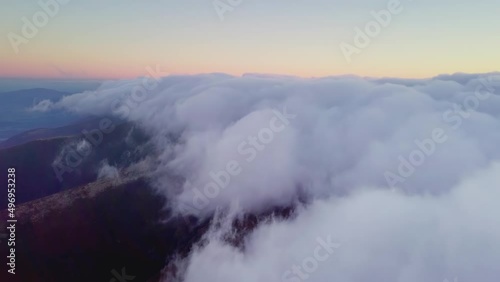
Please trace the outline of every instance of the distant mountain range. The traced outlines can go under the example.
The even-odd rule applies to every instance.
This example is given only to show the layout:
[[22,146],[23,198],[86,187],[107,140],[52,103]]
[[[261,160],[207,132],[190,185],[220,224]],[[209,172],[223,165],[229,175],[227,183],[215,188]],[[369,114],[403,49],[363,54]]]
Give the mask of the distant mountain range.
[[[125,167],[145,156],[145,152],[141,151],[147,140],[144,134],[129,123],[122,123],[117,125],[115,130],[109,134],[103,135],[103,141],[97,146],[93,146],[82,133],[83,129],[92,130],[92,126],[97,124],[97,120],[90,120],[80,124],[52,129],[42,129],[32,130],[14,137],[3,143],[4,148],[0,150],[0,171],[5,171],[10,167],[17,168],[18,185],[23,188],[18,190],[16,194],[16,203],[23,203],[43,197],[95,181],[98,176],[99,169],[104,162],[117,167]],[[77,153],[77,146],[83,142],[89,146],[89,154]],[[7,190],[3,188],[0,192],[0,198],[7,199]],[[0,181],[7,182],[5,174],[0,174]],[[0,202],[0,208],[6,208],[7,202]]]
[[[16,215],[18,220],[16,230],[16,267],[19,271],[14,278],[6,272],[0,273],[0,281],[73,281],[77,282],[112,281],[112,270],[134,276],[134,281],[158,282],[163,281],[176,281],[181,272],[174,263],[176,257],[186,257],[196,243],[200,242],[212,223],[211,219],[200,220],[193,217],[172,217],[168,209],[167,198],[157,193],[149,183],[148,170],[139,170],[130,166],[153,153],[147,135],[130,123],[119,123],[114,131],[104,136],[100,144],[92,148],[90,153],[60,181],[54,170],[54,161],[63,153],[85,140],[82,130],[91,130],[99,120],[90,119],[81,123],[52,129],[35,129],[10,138],[0,150],[0,171],[6,171],[10,167],[16,168]],[[233,237],[226,240],[237,247],[242,244],[244,237],[260,223],[271,218],[290,217],[294,210],[290,208],[276,208],[257,215],[250,214],[233,222],[236,231]],[[104,161],[120,170],[118,179],[99,178],[98,170]],[[0,221],[6,222],[8,214],[6,200],[0,204]],[[0,244],[0,253],[8,253],[7,244]],[[0,198],[7,199],[7,189],[0,189]],[[6,174],[0,172],[0,182],[7,183]],[[174,190],[178,179],[172,179],[171,185]],[[0,262],[6,263],[5,256]]]
[[89,79],[76,79],[70,78],[52,79],[30,78],[8,78],[2,77],[0,80],[0,92],[7,92],[16,91],[24,89],[40,88],[51,89],[64,92],[75,93],[82,92],[86,90],[91,90],[96,89],[102,84],[103,80]]
[[39,88],[34,89],[22,90],[17,91],[0,93],[0,141],[7,139],[17,134],[36,128],[51,128],[63,126],[77,121],[84,118],[64,111],[54,111],[44,112],[30,111],[31,108],[43,100],[49,100],[54,102],[71,93],[47,89]]

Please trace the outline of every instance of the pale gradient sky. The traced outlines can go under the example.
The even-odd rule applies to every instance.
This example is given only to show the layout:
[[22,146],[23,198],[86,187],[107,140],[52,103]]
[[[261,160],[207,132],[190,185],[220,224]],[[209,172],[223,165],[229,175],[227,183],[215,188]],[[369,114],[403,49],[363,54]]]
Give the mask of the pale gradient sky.
[[428,77],[443,73],[465,72],[474,73],[496,71],[500,70],[500,0],[412,0],[400,0],[404,10],[393,18],[391,23],[348,65],[339,47],[340,42],[353,43],[355,26],[362,27],[372,18],[369,11],[384,9],[389,0],[245,0],[231,12],[226,13],[223,22],[219,19],[211,0],[161,0],[143,1],[121,0],[71,0],[67,5],[61,5],[59,13],[27,43],[19,46],[19,54],[15,53],[8,39],[9,31],[21,35],[22,17],[32,18],[33,14],[41,9],[35,1],[0,0],[3,6],[0,12],[0,77],[87,78],[125,78],[147,75],[146,67],[160,65],[162,70],[172,73],[190,74],[212,72],[221,72],[238,75],[249,72],[287,74],[307,77],[346,74],[380,77]]

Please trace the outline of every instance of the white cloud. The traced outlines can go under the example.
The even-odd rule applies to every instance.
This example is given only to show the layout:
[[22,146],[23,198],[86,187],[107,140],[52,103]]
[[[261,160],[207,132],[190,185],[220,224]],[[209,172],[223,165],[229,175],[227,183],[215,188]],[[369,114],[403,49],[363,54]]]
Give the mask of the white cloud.
[[498,216],[500,209],[496,202],[500,194],[500,189],[497,184],[500,180],[500,165],[496,164],[464,181],[449,193],[438,197],[428,196],[408,196],[383,190],[375,191],[367,189],[352,196],[339,199],[333,198],[315,201],[305,209],[300,211],[296,219],[262,225],[248,236],[244,252],[214,238],[204,247],[197,250],[191,255],[185,278],[186,282],[208,281],[300,281],[297,275],[287,275],[282,280],[284,272],[294,265],[301,265],[304,259],[311,256],[317,246],[316,238],[331,235],[341,246],[313,272],[308,274],[307,282],[337,281],[363,282],[368,281],[398,281],[403,282],[440,281],[453,274],[462,281],[497,281],[499,272],[497,263],[500,259],[500,220]]
[[109,164],[107,160],[103,161],[99,169],[98,170],[98,178],[102,178],[114,180],[119,180],[120,176],[118,168]]
[[46,112],[52,110],[53,106],[53,102],[49,100],[42,100],[31,108],[30,107],[30,111]]
[[[450,129],[452,124],[442,114],[466,100],[489,75],[473,75],[443,76],[427,80],[367,79],[352,77],[335,77],[312,79],[256,75],[237,77],[217,74],[191,76],[169,76],[161,79],[157,87],[147,93],[147,98],[137,103],[130,99],[131,88],[140,84],[140,80],[126,81],[105,84],[97,91],[72,95],[56,103],[52,107],[85,113],[118,115],[139,124],[152,136],[159,150],[155,184],[175,203],[193,205],[193,195],[190,189],[173,193],[171,175],[180,175],[200,190],[212,181],[209,172],[222,170],[230,161],[238,161],[244,169],[208,203],[204,212],[208,213],[237,201],[242,211],[259,211],[271,205],[291,204],[300,196],[308,196],[311,203],[296,220],[260,226],[247,240],[247,251],[243,253],[214,239],[204,248],[191,255],[185,281],[280,281],[282,273],[312,252],[316,237],[335,235],[343,246],[312,274],[308,281],[442,281],[447,277],[457,276],[461,281],[494,281],[500,274],[495,264],[500,260],[500,227],[495,200],[500,194],[494,183],[498,183],[498,165],[481,174],[475,175],[500,159],[500,91],[498,75],[488,83],[488,89],[493,95],[481,102],[457,128]],[[398,194],[387,190],[384,171],[397,169],[400,154],[405,156],[415,149],[415,140],[427,139],[435,128],[444,128],[449,138],[402,184]],[[238,151],[238,144],[268,126],[273,110],[285,108],[298,117],[249,163]],[[169,134],[180,138],[174,145],[163,137]],[[452,112],[452,117],[459,117],[462,112]]]

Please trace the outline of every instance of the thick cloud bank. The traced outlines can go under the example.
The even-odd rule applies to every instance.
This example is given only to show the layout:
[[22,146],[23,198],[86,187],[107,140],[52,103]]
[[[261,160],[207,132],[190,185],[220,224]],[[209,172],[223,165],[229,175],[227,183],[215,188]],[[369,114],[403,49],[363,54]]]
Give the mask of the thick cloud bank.
[[[455,277],[460,281],[497,281],[500,274],[498,263],[500,259],[500,224],[498,202],[500,195],[500,165],[497,164],[461,183],[449,194],[437,197],[427,196],[416,196],[410,197],[387,191],[365,191],[348,198],[339,199],[317,200],[299,214],[295,220],[262,225],[247,238],[245,253],[217,240],[212,240],[208,245],[192,254],[184,281],[196,282],[209,281],[287,281],[291,282],[306,281],[316,282],[339,281],[361,282],[382,281],[416,282],[425,281],[441,282],[447,279],[452,282]],[[331,247],[323,243],[332,243]]]
[[[169,196],[177,212],[207,215],[221,207],[236,206],[239,211],[260,211],[273,205],[288,205],[299,201],[308,203],[294,220],[262,225],[247,238],[245,251],[228,246],[215,238],[188,257],[185,281],[440,281],[457,276],[462,281],[495,281],[500,275],[497,265],[500,257],[500,224],[497,207],[499,166],[494,164],[500,157],[500,74],[468,75],[446,75],[420,80],[388,79],[367,79],[355,77],[334,77],[311,79],[256,75],[237,77],[220,74],[191,76],[172,76],[105,83],[98,90],[69,96],[54,104],[45,102],[43,110],[62,109],[83,113],[110,114],[138,123],[151,135],[158,151],[155,169],[155,185]],[[317,245],[324,245],[330,235],[341,245],[330,253],[328,248],[316,252]],[[298,274],[294,264],[311,271]]]

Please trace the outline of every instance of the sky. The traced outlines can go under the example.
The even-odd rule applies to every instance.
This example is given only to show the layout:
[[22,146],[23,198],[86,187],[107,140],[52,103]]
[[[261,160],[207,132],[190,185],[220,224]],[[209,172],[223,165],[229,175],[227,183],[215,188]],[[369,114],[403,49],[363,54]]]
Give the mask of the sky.
[[[1,0],[3,7],[0,11],[0,77],[68,79],[105,79],[128,78],[148,75],[147,68],[159,68],[165,74],[191,74],[221,72],[236,75],[247,73],[285,74],[303,77],[317,77],[348,74],[375,77],[402,77],[423,78],[445,73],[483,73],[497,71],[500,61],[500,26],[498,22],[500,2],[496,0],[469,1],[461,0],[400,0],[398,13],[392,13],[385,26],[378,24],[379,29],[366,45],[359,49],[354,40],[356,26],[362,30],[375,19],[371,12],[386,10],[391,0],[289,0],[285,1],[253,0],[232,1],[192,0],[173,1],[167,0],[135,1],[128,0],[88,1],[68,0],[62,4],[55,0],[23,1]],[[23,33],[24,17],[38,29],[29,38]],[[340,46],[344,43],[358,49],[348,61]],[[52,13],[45,22],[43,16],[47,14],[39,3],[52,3]]]

